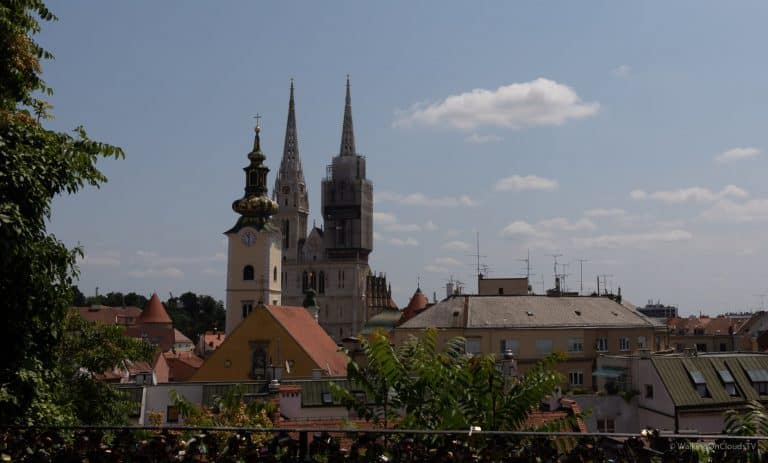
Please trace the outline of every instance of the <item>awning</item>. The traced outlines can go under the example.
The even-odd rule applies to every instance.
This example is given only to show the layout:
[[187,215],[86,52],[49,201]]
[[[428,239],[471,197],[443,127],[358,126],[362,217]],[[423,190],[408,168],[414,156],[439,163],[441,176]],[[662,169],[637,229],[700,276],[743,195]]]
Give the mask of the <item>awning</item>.
[[626,369],[617,369],[601,368],[593,371],[593,376],[601,377],[614,378],[618,378],[626,374]]

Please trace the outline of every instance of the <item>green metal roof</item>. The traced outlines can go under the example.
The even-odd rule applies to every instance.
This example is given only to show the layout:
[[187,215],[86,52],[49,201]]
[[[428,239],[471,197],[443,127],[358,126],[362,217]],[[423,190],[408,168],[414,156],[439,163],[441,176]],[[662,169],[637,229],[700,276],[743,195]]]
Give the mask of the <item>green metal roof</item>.
[[[670,356],[653,356],[652,362],[676,406],[685,407],[717,408],[738,405],[751,400],[768,400],[768,395],[759,395],[747,372],[751,370],[768,370],[768,355],[756,354],[704,355],[690,357]],[[732,379],[736,386],[737,396],[732,396],[725,390],[725,383],[728,378]],[[708,395],[703,398],[696,389],[696,383],[705,383]]]
[[378,329],[383,329],[389,331],[393,329],[402,316],[402,312],[396,309],[385,309],[385,310],[374,316],[369,319],[362,328],[361,333],[367,335]]

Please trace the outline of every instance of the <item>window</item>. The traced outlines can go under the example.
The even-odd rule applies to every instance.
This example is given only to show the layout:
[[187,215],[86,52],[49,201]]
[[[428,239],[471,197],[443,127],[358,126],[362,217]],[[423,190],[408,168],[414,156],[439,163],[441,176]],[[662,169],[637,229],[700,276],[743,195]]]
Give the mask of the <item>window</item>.
[[734,379],[729,370],[724,369],[718,371],[718,374],[723,383],[725,389],[729,396],[736,396],[738,395]]
[[539,355],[547,355],[552,353],[552,339],[540,339],[536,341],[536,350]]
[[706,385],[706,381],[703,375],[700,371],[696,370],[689,370],[689,375],[693,383],[696,390],[700,397],[708,397],[709,395],[708,390]]
[[288,220],[284,220],[282,224],[283,240],[283,247],[284,249],[288,249],[290,245],[290,239],[289,241],[290,231],[290,221]]
[[570,338],[568,342],[568,352],[574,353],[575,352],[582,352],[584,351],[583,344],[583,339],[581,338]]
[[481,338],[466,338],[465,350],[467,354],[479,355],[481,352]]
[[707,345],[704,343],[697,343],[696,346],[696,351],[699,352],[707,352]]
[[308,288],[308,274],[305,270],[302,274],[302,289],[305,293]]
[[646,384],[645,387],[645,398],[649,399],[653,399],[654,395],[654,390],[653,385],[649,384]]
[[246,265],[243,270],[243,280],[254,280],[254,270],[253,266],[250,265]]
[[503,295],[504,293],[504,289],[503,287],[499,287],[498,289],[498,293],[499,295]]
[[768,372],[764,369],[759,369],[755,370],[747,370],[747,374],[755,389],[761,395],[768,395]]
[[719,348],[720,351],[723,352],[727,351],[727,344],[725,343],[720,343]]
[[309,287],[312,289],[316,289],[316,276],[315,272],[309,272]]
[[276,265],[273,269],[273,281],[276,282],[277,280],[277,269]]
[[502,339],[500,342],[500,351],[502,354],[508,351],[508,350],[515,354],[519,354],[519,341],[515,339]]
[[169,405],[168,407],[167,405],[166,416],[166,422],[169,423],[178,423],[179,421],[179,417],[180,415],[178,407],[177,407],[173,405]]
[[598,432],[607,433],[611,433],[615,432],[615,422],[614,418],[601,418],[597,420],[598,422]]
[[252,311],[253,305],[252,301],[244,301],[242,304],[242,318],[245,319]]
[[324,294],[325,290],[325,275],[324,271],[320,271],[319,273],[318,292],[320,294]]
[[575,370],[569,372],[569,384],[572,386],[583,386],[584,382],[584,374],[582,370]]
[[598,337],[596,343],[596,348],[598,352],[607,352],[608,350],[608,339],[605,337]]
[[645,349],[647,348],[647,344],[646,337],[644,336],[638,336],[637,341],[637,348],[640,349]]
[[622,351],[629,351],[630,349],[630,339],[627,337],[623,336],[619,338],[619,350]]
[[323,405],[324,404],[333,404],[333,398],[331,393],[329,392],[322,392],[321,397]]

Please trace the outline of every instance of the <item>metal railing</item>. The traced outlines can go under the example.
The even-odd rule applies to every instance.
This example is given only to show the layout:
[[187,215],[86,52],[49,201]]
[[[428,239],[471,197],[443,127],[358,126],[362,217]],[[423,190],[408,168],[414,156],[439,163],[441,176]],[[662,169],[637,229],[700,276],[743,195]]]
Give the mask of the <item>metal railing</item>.
[[595,462],[652,462],[656,461],[705,462],[765,462],[768,448],[768,436],[749,436],[669,434],[651,430],[638,434],[616,433],[536,432],[427,430],[369,429],[307,427],[303,428],[256,428],[172,426],[162,427],[140,426],[0,426],[0,452],[4,461],[247,461],[292,462],[316,461],[329,462],[473,462],[477,461],[528,462],[590,461]]

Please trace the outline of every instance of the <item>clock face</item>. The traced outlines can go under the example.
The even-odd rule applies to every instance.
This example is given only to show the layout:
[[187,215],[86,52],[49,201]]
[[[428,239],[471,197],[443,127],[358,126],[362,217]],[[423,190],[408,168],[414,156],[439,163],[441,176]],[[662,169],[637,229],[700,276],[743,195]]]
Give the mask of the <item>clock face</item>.
[[241,239],[244,245],[251,247],[256,241],[257,237],[255,233],[250,230],[246,230],[248,231],[244,231],[241,235]]

